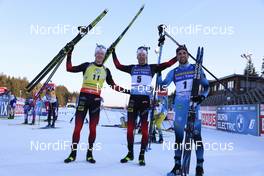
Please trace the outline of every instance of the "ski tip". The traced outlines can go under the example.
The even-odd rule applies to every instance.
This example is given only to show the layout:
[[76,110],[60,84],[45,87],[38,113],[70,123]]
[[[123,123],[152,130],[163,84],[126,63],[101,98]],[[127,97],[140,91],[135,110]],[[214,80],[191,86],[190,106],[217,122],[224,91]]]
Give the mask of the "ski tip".
[[201,47],[201,57],[200,55],[201,59],[201,62],[203,62],[203,59],[204,49],[205,48]]
[[106,8],[103,12],[106,14],[109,10]]
[[145,6],[145,4],[143,4],[140,9],[143,10]]
[[197,52],[196,59],[199,60],[200,52],[200,47],[198,47]]

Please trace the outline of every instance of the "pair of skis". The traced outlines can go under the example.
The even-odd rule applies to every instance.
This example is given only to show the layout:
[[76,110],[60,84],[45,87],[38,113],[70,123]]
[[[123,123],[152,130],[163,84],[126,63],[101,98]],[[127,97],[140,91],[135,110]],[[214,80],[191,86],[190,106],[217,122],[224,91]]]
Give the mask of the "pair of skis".
[[[50,62],[26,87],[26,91],[30,92],[35,88],[46,75],[53,69],[52,73],[49,76],[43,85],[38,92],[34,95],[35,99],[37,99],[43,91],[55,73],[67,54],[71,47],[75,46],[95,25],[107,14],[108,10],[106,9],[101,13],[100,13],[94,21],[87,26],[82,26],[78,27],[79,32],[77,36],[71,41],[64,46],[59,52]],[[115,48],[119,42],[123,37],[134,22],[144,9],[144,5],[143,5],[129,24],[125,29],[119,36],[110,46],[107,50],[104,60],[104,62],[105,62],[112,52],[113,48]]]
[[47,84],[55,73],[65,57],[71,46],[73,46],[77,44],[92,28],[107,14],[108,10],[106,8],[93,22],[86,27],[78,27],[79,32],[77,36],[63,47],[59,52],[46,66],[26,87],[27,92],[31,92],[49,72],[53,69],[53,71],[45,83]]
[[[193,101],[190,101],[189,109],[188,113],[187,122],[185,129],[184,147],[182,162],[182,175],[185,176],[190,173],[189,172],[190,164],[192,148],[192,144],[194,136],[194,127],[196,116],[196,109],[197,103]],[[202,66],[203,58],[203,46],[201,49],[199,46],[197,53],[195,68],[194,76],[193,80],[191,93],[191,97],[195,97],[199,95],[199,87],[200,83]]]
[[140,15],[144,8],[144,5],[142,5],[142,6],[131,21],[125,29],[119,36],[110,46],[107,50],[104,60],[104,64],[108,58],[112,52],[112,51],[123,37],[126,33],[130,27],[131,27],[134,22],[138,17]]

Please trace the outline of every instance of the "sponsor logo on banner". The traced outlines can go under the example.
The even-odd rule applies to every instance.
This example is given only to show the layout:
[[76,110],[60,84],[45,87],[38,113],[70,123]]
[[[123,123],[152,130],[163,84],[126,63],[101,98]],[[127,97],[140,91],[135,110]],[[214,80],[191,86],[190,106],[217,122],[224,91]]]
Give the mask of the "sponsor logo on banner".
[[15,115],[23,115],[24,113],[24,108],[23,107],[25,103],[25,99],[21,98],[17,98],[16,106],[15,111]]
[[207,111],[209,112],[201,112],[202,118],[202,124],[203,126],[212,127],[216,127],[216,112],[211,112]]
[[1,95],[0,98],[0,117],[7,117],[9,114],[8,108],[9,102],[9,96],[5,94],[3,95]]
[[8,116],[8,102],[1,101],[0,104],[0,116],[4,116],[2,117]]
[[217,124],[216,122],[217,129],[227,131],[245,134],[249,134],[257,136],[259,135],[258,125],[258,121],[257,121],[259,117],[258,110],[258,105],[231,105],[227,106],[217,107],[217,120],[216,118]]
[[205,127],[214,128],[215,130],[216,126],[216,115],[217,107],[215,106],[201,106],[200,111],[201,111],[201,115],[202,125]]
[[255,119],[252,119],[250,120],[249,129],[253,129],[255,125]]
[[245,130],[245,120],[242,114],[240,114],[237,116],[236,123],[236,124],[238,132],[242,132],[241,133]]
[[217,115],[217,129],[228,131],[234,132],[236,131],[235,129],[236,123],[234,123],[230,122],[230,119],[227,114],[223,114],[219,113]]

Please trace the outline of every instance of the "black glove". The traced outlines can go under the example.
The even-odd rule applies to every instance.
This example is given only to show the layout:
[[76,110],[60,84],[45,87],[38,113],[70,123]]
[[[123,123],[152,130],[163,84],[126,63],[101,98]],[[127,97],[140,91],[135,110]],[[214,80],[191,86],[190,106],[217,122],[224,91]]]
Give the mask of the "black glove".
[[115,52],[115,48],[113,47],[109,47],[108,50],[109,53],[111,54],[111,53],[116,55]]
[[191,100],[199,105],[200,103],[201,105],[201,103],[205,98],[205,96],[203,95],[197,95],[199,96],[195,96],[191,98]]
[[125,92],[126,94],[130,94],[132,92],[130,90],[126,89]]
[[110,53],[114,53],[113,52],[115,53],[115,47],[113,42],[108,49]]

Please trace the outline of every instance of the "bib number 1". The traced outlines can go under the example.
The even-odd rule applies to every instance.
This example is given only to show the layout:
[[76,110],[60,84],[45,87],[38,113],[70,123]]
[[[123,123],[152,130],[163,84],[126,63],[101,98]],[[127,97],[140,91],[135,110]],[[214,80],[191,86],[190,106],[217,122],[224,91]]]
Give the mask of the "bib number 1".
[[184,86],[184,89],[188,88],[187,87],[187,81],[185,81],[183,82]]

